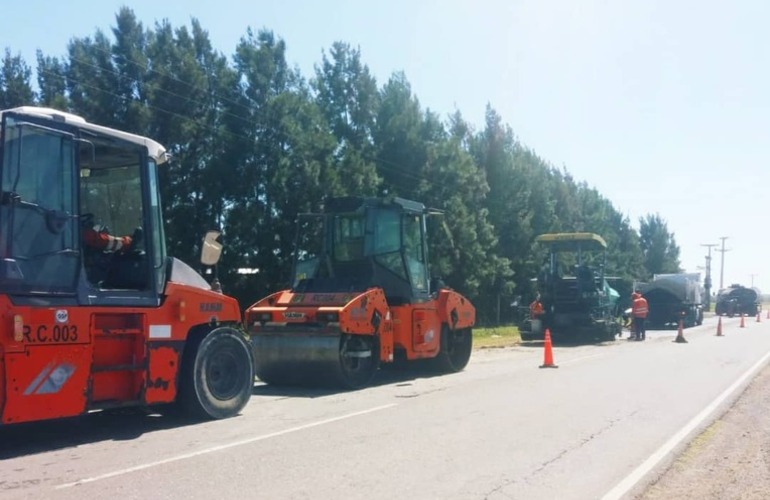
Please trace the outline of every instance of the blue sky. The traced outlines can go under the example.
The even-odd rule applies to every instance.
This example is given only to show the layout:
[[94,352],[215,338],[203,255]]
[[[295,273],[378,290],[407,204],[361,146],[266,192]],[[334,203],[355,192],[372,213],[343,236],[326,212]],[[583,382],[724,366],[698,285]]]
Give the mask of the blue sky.
[[[770,293],[770,268],[766,254],[770,241],[766,206],[770,205],[770,39],[770,2],[763,0],[712,1],[610,0],[553,1],[531,0],[392,0],[388,2],[291,0],[147,1],[26,0],[6,9],[0,19],[4,45],[34,65],[36,48],[48,55],[64,55],[69,38],[92,35],[97,28],[109,32],[119,7],[127,4],[147,27],[165,18],[178,27],[197,17],[217,49],[229,56],[248,27],[270,29],[287,42],[287,58],[309,78],[323,51],[339,40],[359,47],[364,61],[382,85],[393,72],[404,71],[422,105],[445,116],[458,109],[475,127],[481,127],[487,102],[510,124],[519,139],[553,165],[566,168],[576,179],[594,186],[637,226],[639,216],[658,212],[667,222],[681,249],[682,264],[690,273],[705,265],[706,243],[717,243],[727,235],[723,283],[753,284]],[[716,289],[720,279],[720,253],[713,252],[712,277]]]

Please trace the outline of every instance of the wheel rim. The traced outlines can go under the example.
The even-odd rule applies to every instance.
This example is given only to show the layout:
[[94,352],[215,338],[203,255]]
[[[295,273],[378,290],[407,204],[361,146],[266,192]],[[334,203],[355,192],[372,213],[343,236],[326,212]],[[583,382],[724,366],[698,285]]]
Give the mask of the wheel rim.
[[243,384],[243,364],[239,362],[238,350],[231,346],[224,346],[212,354],[206,366],[206,381],[208,389],[215,398],[224,401],[229,400],[237,396],[241,391]]
[[353,387],[360,386],[368,382],[376,370],[377,366],[377,358],[374,349],[374,340],[366,337],[347,337],[342,340],[340,346],[340,364],[342,373],[346,383]]

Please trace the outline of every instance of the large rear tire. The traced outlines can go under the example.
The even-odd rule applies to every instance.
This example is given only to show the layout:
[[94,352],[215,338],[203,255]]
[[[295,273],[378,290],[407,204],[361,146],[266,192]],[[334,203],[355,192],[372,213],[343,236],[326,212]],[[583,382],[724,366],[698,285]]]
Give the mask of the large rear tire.
[[183,365],[180,393],[181,402],[187,412],[196,418],[209,419],[221,419],[237,415],[245,406],[251,397],[254,381],[254,370],[249,345],[239,331],[230,327],[222,327],[209,332],[195,348],[187,353]]
[[458,372],[464,369],[468,363],[472,352],[472,332],[471,328],[460,329],[455,331],[449,330],[448,325],[443,325],[441,333],[440,350],[435,360],[438,370],[442,372],[449,373]]

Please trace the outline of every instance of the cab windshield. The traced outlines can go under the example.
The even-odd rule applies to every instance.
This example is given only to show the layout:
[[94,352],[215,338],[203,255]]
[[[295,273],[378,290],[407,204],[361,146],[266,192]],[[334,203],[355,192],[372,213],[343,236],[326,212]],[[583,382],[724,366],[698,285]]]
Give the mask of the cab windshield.
[[318,223],[318,217],[300,219],[299,226],[297,259],[293,284],[302,291],[347,291],[364,289],[369,286],[381,286],[389,296],[407,297],[428,292],[428,279],[427,258],[424,248],[425,229],[423,217],[418,214],[404,213],[398,210],[377,208],[370,208],[361,212],[341,214],[329,214],[325,216],[323,230]]

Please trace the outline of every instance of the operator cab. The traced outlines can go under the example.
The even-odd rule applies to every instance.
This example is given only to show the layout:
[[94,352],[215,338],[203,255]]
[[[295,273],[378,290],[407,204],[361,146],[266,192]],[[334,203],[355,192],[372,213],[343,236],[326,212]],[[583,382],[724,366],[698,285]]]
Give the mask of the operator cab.
[[555,300],[563,304],[571,302],[577,303],[592,300],[594,296],[606,294],[605,284],[606,244],[600,236],[590,233],[555,233],[541,235],[536,238],[537,242],[547,246],[548,251],[537,280],[539,289],[549,301]]
[[293,290],[298,293],[323,293],[363,291],[371,287],[382,287],[390,304],[394,305],[426,301],[430,299],[430,293],[426,238],[426,218],[428,212],[423,204],[398,198],[381,199],[377,198],[342,197],[326,200],[324,214],[307,214],[300,216],[298,232],[298,249],[293,280]]
[[[167,160],[163,147],[147,138],[91,124],[74,115],[44,108],[17,108],[2,112],[2,136],[0,162],[0,290],[22,301],[26,298],[47,299],[53,303],[144,305],[157,305],[164,286],[167,264],[157,178],[157,166]],[[114,236],[132,236],[132,244],[121,249],[94,249],[84,243],[84,232],[95,227]]]

